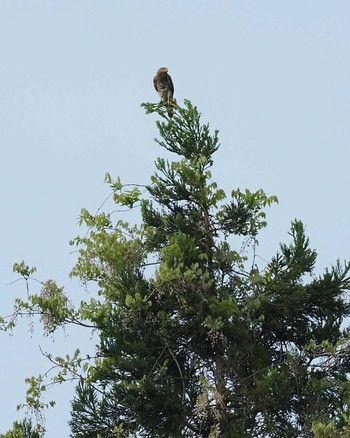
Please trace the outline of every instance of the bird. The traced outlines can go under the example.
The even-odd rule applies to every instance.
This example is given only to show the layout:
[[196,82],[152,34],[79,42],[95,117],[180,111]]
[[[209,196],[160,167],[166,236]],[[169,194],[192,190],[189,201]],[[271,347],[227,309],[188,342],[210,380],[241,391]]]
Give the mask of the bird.
[[161,99],[161,102],[165,104],[166,106],[170,107],[173,103],[174,86],[171,78],[168,72],[168,67],[162,67],[158,69],[158,70],[153,80],[154,87],[158,93]]

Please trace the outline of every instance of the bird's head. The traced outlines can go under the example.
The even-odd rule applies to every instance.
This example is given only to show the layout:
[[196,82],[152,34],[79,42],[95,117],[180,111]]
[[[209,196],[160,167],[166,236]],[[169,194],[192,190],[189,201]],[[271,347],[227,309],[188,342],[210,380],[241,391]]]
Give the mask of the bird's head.
[[168,72],[168,68],[164,67],[162,67],[157,71],[157,75],[158,74],[164,73],[163,74]]

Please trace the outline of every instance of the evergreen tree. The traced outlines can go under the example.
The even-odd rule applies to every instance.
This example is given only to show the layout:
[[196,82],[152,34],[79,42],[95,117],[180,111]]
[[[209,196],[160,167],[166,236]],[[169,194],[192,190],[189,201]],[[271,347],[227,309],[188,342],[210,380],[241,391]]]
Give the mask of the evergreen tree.
[[33,426],[32,422],[28,419],[25,419],[21,421],[15,421],[13,424],[13,428],[9,431],[4,434],[0,434],[0,438],[43,438],[44,434],[44,430],[39,426]]
[[[312,437],[312,423],[333,420],[342,428],[345,419],[338,415],[350,395],[347,375],[349,368],[342,322],[350,311],[344,295],[349,288],[348,263],[343,268],[339,263],[320,277],[312,276],[317,254],[311,249],[302,223],[296,220],[290,225],[291,244],[281,244],[279,253],[263,269],[259,269],[254,260],[247,269],[247,250],[256,245],[259,230],[266,225],[264,208],[277,200],[274,196],[268,197],[261,189],[256,192],[233,190],[229,199],[212,179],[213,154],[218,150],[218,133],[211,134],[208,125],[201,125],[198,110],[185,100],[185,108],[178,107],[172,118],[150,104],[143,105],[149,113],[156,109],[165,120],[157,123],[161,138],[159,145],[180,157],[172,162],[162,158],[156,159],[156,171],[144,196],[137,188],[125,191],[119,181],[109,181],[115,193],[115,202],[131,207],[139,201],[142,214],[142,224],[131,228],[124,222],[113,223],[109,215],[85,216],[85,221],[92,229],[88,237],[76,241],[82,248],[74,274],[86,281],[97,281],[103,301],[103,311],[96,323],[100,332],[99,358],[86,381],[79,384],[72,406],[71,428],[74,437],[123,436],[170,437]],[[241,238],[244,250],[237,249],[237,237]]]
[[[16,300],[16,315],[39,313],[47,334],[68,323],[91,327],[100,334],[96,355],[91,366],[76,353],[72,357],[49,359],[63,369],[54,378],[55,383],[63,381],[69,372],[79,380],[72,405],[71,432],[73,438],[124,437],[176,438],[181,437],[213,438],[254,437],[286,438],[347,436],[350,425],[348,408],[350,395],[349,374],[348,330],[343,327],[350,310],[346,295],[350,285],[349,273],[350,265],[337,263],[319,276],[315,275],[316,252],[311,249],[301,221],[292,221],[288,244],[281,244],[278,252],[266,266],[259,267],[254,256],[260,230],[266,226],[265,209],[277,201],[277,197],[266,195],[263,190],[255,191],[233,189],[229,197],[212,179],[213,154],[219,149],[218,132],[210,133],[209,125],[201,124],[199,111],[187,100],[184,107],[175,106],[171,119],[162,106],[143,104],[147,113],[156,112],[163,118],[157,124],[160,135],[159,145],[179,158],[175,162],[160,157],[155,161],[156,171],[147,187],[125,185],[107,176],[117,206],[132,208],[139,205],[142,219],[139,225],[130,225],[108,213],[91,214],[82,209],[81,220],[90,229],[84,237],[78,237],[71,243],[78,246],[80,254],[72,274],[84,282],[98,284],[99,298],[82,303],[78,310],[72,307],[63,289],[50,280],[45,282],[39,295],[30,295],[27,302]],[[30,380],[29,403],[36,408],[42,408],[39,395],[45,387],[41,378]],[[23,263],[15,265],[15,270],[27,280],[34,271]]]

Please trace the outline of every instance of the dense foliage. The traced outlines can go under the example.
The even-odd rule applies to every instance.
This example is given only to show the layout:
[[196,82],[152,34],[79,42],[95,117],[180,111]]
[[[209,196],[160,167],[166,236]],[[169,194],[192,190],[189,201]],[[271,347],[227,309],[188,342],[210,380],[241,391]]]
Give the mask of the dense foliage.
[[[77,351],[73,357],[51,359],[61,368],[54,381],[63,381],[69,373],[79,378],[72,406],[70,425],[73,437],[225,437],[319,437],[346,436],[349,425],[349,374],[348,332],[344,323],[350,310],[346,294],[350,285],[349,275],[350,265],[337,263],[320,276],[314,274],[317,253],[311,249],[302,221],[292,221],[288,244],[281,244],[278,252],[266,266],[259,267],[254,255],[260,230],[266,226],[265,208],[278,200],[259,191],[233,189],[229,197],[212,179],[213,154],[219,149],[218,132],[211,133],[208,125],[202,124],[196,107],[186,100],[183,108],[177,106],[171,118],[160,107],[144,103],[147,113],[156,111],[163,119],[156,123],[162,140],[156,140],[159,145],[178,156],[178,161],[157,158],[155,173],[147,187],[125,185],[107,175],[115,203],[120,207],[140,208],[141,222],[133,226],[111,213],[91,214],[83,209],[80,221],[88,226],[88,234],[73,241],[81,253],[72,274],[87,284],[97,283],[99,297],[82,303],[79,309],[72,308],[64,290],[51,281],[45,283],[40,294],[30,296],[28,302],[18,300],[16,312],[40,313],[46,332],[52,332],[69,322],[93,328],[100,335],[95,358],[84,362]],[[27,279],[32,273],[25,264],[18,264],[15,269]],[[39,397],[31,397],[29,401],[39,409],[43,407]],[[39,380],[32,381],[29,396],[43,383]]]
[[13,428],[9,431],[4,434],[0,434],[0,438],[43,438],[44,434],[44,431],[41,426],[33,426],[31,420],[25,419],[21,421],[15,421],[13,424]]

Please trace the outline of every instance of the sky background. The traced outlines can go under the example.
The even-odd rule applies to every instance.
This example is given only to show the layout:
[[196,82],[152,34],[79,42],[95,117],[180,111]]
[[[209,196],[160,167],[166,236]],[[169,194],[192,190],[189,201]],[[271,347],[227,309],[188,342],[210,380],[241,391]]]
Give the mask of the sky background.
[[[154,115],[145,115],[140,102],[159,102],[151,80],[160,66],[167,66],[174,82],[176,100],[181,105],[185,97],[196,105],[213,130],[219,128],[221,147],[214,157],[213,179],[229,193],[234,188],[264,189],[269,195],[277,195],[281,203],[268,211],[268,228],[262,232],[258,253],[262,264],[276,252],[280,241],[288,242],[290,221],[297,218],[305,222],[312,246],[319,254],[316,271],[320,273],[338,259],[350,259],[349,145],[350,133],[350,1],[279,1],[203,1],[133,1],[18,1],[0,1],[0,143],[2,158],[0,164],[0,315],[9,315],[16,297],[26,298],[25,286],[12,272],[13,263],[23,260],[39,269],[35,277],[41,280],[56,279],[74,301],[82,298],[85,290],[68,276],[76,258],[67,242],[81,232],[77,224],[81,207],[95,212],[110,193],[103,181],[106,171],[126,183],[148,184],[157,156],[169,156],[153,140],[157,135]],[[91,351],[98,340],[82,330],[71,330],[43,339],[39,323],[31,334],[24,319],[10,336],[0,331],[0,433],[8,430],[15,419],[23,418],[25,412],[16,412],[16,405],[25,401],[25,377],[45,372],[51,367],[40,353],[39,346],[54,354],[72,353],[78,347],[83,351]],[[56,399],[57,407],[47,413],[47,438],[69,437],[68,421],[74,385],[66,384],[49,390],[47,400]],[[32,292],[38,292],[38,283],[32,282]]]

